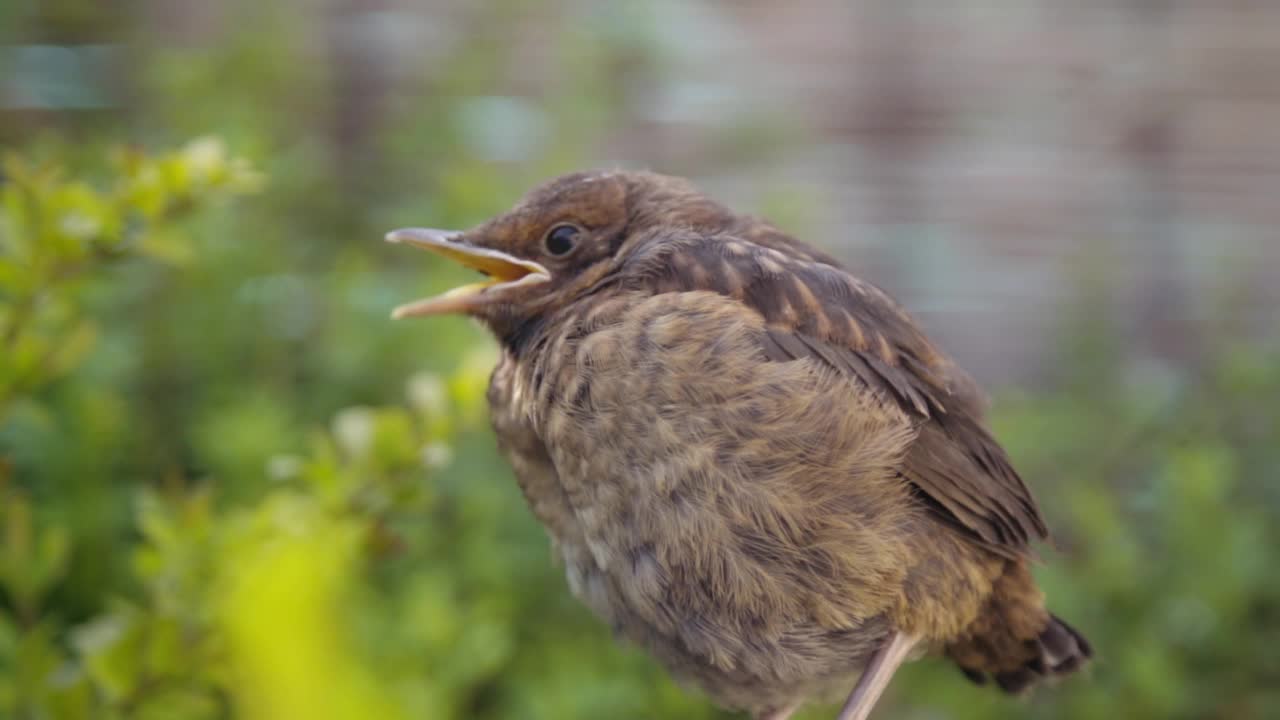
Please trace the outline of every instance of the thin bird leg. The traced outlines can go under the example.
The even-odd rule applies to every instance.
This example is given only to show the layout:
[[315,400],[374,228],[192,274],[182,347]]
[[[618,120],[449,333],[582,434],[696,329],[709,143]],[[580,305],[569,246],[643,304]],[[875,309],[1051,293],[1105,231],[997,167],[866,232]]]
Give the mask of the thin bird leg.
[[874,653],[838,716],[836,720],[867,720],[872,709],[887,686],[895,672],[915,645],[917,640],[901,632],[896,633]]

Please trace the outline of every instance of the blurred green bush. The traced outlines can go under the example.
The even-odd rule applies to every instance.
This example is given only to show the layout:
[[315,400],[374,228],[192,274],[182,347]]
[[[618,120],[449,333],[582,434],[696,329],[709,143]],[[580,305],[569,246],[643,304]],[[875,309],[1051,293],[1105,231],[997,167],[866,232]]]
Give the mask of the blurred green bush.
[[[496,211],[539,178],[591,163],[593,145],[661,65],[661,29],[588,12],[581,27],[557,34],[539,106],[518,99],[503,68],[516,57],[501,29],[530,9],[523,2],[495,2],[468,42],[443,51],[416,96],[388,99],[375,133],[350,138],[341,81],[304,62],[311,37],[288,4],[260,8],[216,49],[172,46],[128,34],[134,26],[95,4],[63,0],[41,33],[101,31],[131,47],[130,103],[115,112],[60,116],[53,133],[0,119],[0,136],[24,148],[4,161],[0,213],[0,718],[543,718],[728,717],[673,684],[639,652],[621,646],[573,600],[488,435],[481,398],[493,356],[487,338],[463,321],[392,325],[385,314],[396,303],[451,284],[457,269],[412,265],[377,242],[383,229],[410,224],[466,225]],[[1280,716],[1280,418],[1280,350],[1221,343],[1194,372],[1133,373],[1098,310],[1082,304],[1080,318],[1064,322],[1056,390],[1000,398],[994,423],[1044,504],[1060,549],[1039,574],[1057,610],[1091,636],[1101,656],[1089,675],[1020,701],[969,685],[944,663],[917,663],[902,674],[880,716],[908,718],[1268,718]],[[159,155],[118,145],[125,139],[180,147]]]

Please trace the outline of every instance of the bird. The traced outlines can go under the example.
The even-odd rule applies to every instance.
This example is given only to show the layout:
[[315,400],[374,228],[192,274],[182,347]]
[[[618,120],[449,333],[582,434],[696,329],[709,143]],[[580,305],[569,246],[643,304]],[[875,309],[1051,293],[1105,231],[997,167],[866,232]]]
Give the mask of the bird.
[[1049,532],[1034,498],[984,420],[986,400],[974,381],[934,344],[898,302],[821,250],[792,237],[762,218],[734,212],[684,179],[646,171],[602,170],[566,174],[531,189],[512,209],[464,232],[409,227],[387,233],[386,240],[422,248],[481,273],[479,281],[394,308],[393,318],[457,314],[479,320],[501,347],[486,396],[497,441],[532,512],[547,530],[573,595],[624,639],[648,651],[680,683],[702,689],[716,704],[761,720],[785,720],[807,702],[844,702],[839,720],[865,720],[901,664],[930,654],[951,661],[972,681],[1016,694],[1084,667],[1094,652],[1084,636],[1048,610],[1030,571]]

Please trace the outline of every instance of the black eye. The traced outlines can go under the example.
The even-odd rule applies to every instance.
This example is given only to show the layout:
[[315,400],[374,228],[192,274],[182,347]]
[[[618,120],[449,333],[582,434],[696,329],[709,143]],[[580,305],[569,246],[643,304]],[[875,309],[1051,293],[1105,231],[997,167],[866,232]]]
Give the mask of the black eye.
[[546,249],[550,254],[558,256],[565,255],[574,249],[579,230],[576,226],[565,224],[554,227],[547,236],[545,242]]

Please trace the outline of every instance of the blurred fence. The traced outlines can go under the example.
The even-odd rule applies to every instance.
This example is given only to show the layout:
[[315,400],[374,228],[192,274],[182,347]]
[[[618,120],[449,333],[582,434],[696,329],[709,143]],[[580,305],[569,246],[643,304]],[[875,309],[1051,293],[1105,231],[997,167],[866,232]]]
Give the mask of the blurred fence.
[[[924,0],[677,2],[609,6],[579,2],[517,3],[519,20],[502,21],[502,3],[341,0],[329,3],[296,1],[308,26],[293,62],[324,64],[331,100],[306,131],[331,137],[341,166],[356,176],[385,115],[400,112],[396,99],[429,85],[433,59],[483,34],[514,49],[505,86],[472,104],[474,142],[496,162],[519,162],[526,146],[554,133],[539,105],[545,88],[567,80],[551,76],[558,32],[576,24],[612,43],[657,48],[658,61],[619,62],[612,72],[623,111],[590,157],[693,176],[738,206],[804,217],[803,234],[831,248],[902,298],[960,358],[986,380],[1033,382],[1053,349],[1049,343],[1066,299],[1078,296],[1089,272],[1112,324],[1133,339],[1136,356],[1186,364],[1225,334],[1256,338],[1276,333],[1280,287],[1280,4],[1263,0],[1210,3],[1144,0],[928,2]],[[132,67],[112,41],[144,27],[152,42],[214,46],[239,30],[224,8],[195,0],[155,0],[95,25],[50,13],[38,43],[7,48],[1,128],[62,111],[94,112],[129,103]]]

